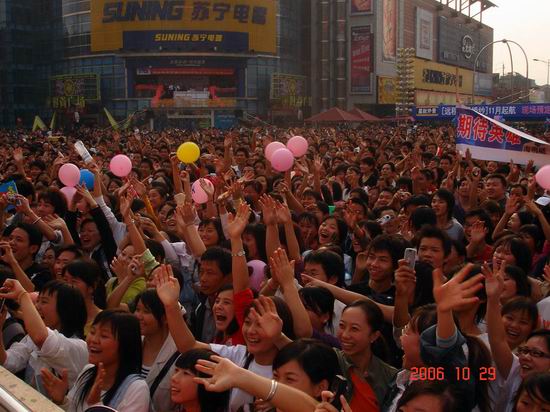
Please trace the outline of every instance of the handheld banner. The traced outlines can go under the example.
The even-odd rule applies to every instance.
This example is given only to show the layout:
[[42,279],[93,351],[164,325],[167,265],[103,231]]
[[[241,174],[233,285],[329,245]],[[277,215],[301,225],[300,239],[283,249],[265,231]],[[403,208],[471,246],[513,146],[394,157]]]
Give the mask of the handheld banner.
[[457,149],[463,152],[469,149],[474,159],[483,160],[492,160],[502,162],[512,161],[517,164],[527,164],[529,160],[533,160],[535,165],[539,167],[550,163],[550,145],[544,141],[536,138],[528,134],[482,114],[470,108],[464,107],[457,107],[456,111],[457,115],[456,142]]

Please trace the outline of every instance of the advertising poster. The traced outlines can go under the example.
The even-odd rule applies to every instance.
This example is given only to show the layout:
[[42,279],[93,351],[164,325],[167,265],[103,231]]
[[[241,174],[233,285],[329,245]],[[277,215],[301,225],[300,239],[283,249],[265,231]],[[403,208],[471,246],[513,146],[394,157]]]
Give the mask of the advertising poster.
[[396,104],[395,83],[395,78],[391,77],[378,76],[378,104]]
[[426,10],[417,7],[416,24],[416,56],[430,60],[433,60],[433,14]]
[[383,33],[383,60],[386,61],[392,62],[396,60],[397,39],[397,0],[383,0],[383,23],[382,27]]
[[231,0],[219,1],[151,0],[146,1],[124,0],[116,2],[109,0],[93,0],[91,4],[91,50],[96,52],[117,50],[165,49],[230,52],[247,52],[251,51],[269,53],[276,53],[277,0]]
[[350,14],[353,15],[369,14],[373,12],[373,0],[351,0],[351,10]]
[[372,42],[373,38],[370,26],[363,26],[359,27],[353,27],[351,30],[351,93],[356,94],[368,94],[372,92]]
[[469,149],[474,159],[483,160],[493,160],[507,162],[512,158],[516,164],[527,164],[529,160],[533,160],[535,165],[539,167],[550,163],[550,145],[543,141],[480,113],[470,108],[460,107],[456,109],[457,117],[456,140],[457,149],[464,152]]

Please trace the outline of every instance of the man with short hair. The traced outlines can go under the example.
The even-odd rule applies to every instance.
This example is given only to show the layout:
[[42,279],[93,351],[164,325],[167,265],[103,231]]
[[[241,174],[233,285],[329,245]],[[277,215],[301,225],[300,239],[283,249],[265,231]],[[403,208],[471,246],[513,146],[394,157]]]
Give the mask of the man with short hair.
[[424,226],[419,232],[417,236],[417,242],[418,260],[428,263],[435,269],[443,269],[445,261],[451,252],[452,242],[446,233],[440,229],[434,226]]
[[504,211],[506,203],[507,198],[506,193],[507,184],[506,180],[504,176],[499,174],[491,174],[487,176],[485,183],[485,187],[487,194],[488,199],[491,200],[496,201]]

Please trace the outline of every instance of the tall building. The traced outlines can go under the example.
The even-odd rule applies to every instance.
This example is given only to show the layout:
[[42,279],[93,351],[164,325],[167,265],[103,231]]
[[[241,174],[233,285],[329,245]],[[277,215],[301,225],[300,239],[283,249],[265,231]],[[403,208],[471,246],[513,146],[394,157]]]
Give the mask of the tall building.
[[[474,62],[478,52],[486,45],[493,41],[493,29],[482,23],[483,12],[494,4],[487,0],[476,1],[468,0],[459,2],[443,0],[322,0],[312,3],[311,20],[312,29],[311,42],[311,56],[312,111],[316,113],[334,106],[349,110],[355,106],[381,114],[391,115],[395,110],[396,69],[399,48],[414,48],[414,103],[418,105],[428,105],[460,101],[467,102],[474,89]],[[492,45],[479,55],[476,70],[475,101],[485,100],[491,95],[492,75]]]
[[[1,28],[7,28],[0,38],[0,47],[10,49],[35,47],[38,53],[48,50],[47,59],[27,59],[28,52],[22,52],[24,56],[10,55],[5,71],[12,74],[5,80],[6,100],[2,89],[2,101],[11,104],[18,94],[15,90],[21,87],[35,88],[40,98],[25,92],[27,115],[41,114],[47,118],[56,113],[59,124],[71,125],[76,110],[83,122],[106,123],[103,107],[108,109],[119,122],[135,113],[152,118],[157,126],[188,127],[227,127],[234,124],[238,117],[248,114],[259,117],[297,115],[309,102],[307,95],[309,64],[309,28],[307,0],[38,0],[48,5],[48,13],[36,9],[36,0],[0,0]],[[14,33],[18,33],[21,16],[28,16],[29,23],[25,22],[26,37],[24,42],[15,42]],[[27,64],[29,76],[20,86],[18,82],[23,73],[15,66]],[[17,112],[4,113],[3,124],[14,123]],[[48,28],[48,36],[37,36],[39,27]],[[31,19],[42,21],[42,25],[30,24]],[[47,47],[37,47],[38,42],[48,42]]]

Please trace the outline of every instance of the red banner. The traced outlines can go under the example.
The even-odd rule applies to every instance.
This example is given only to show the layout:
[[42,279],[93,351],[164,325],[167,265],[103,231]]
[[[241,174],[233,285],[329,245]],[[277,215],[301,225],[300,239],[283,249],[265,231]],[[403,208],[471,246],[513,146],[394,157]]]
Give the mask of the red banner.
[[353,27],[351,30],[351,93],[358,94],[368,94],[372,92],[372,76],[373,38],[370,25],[369,26]]

